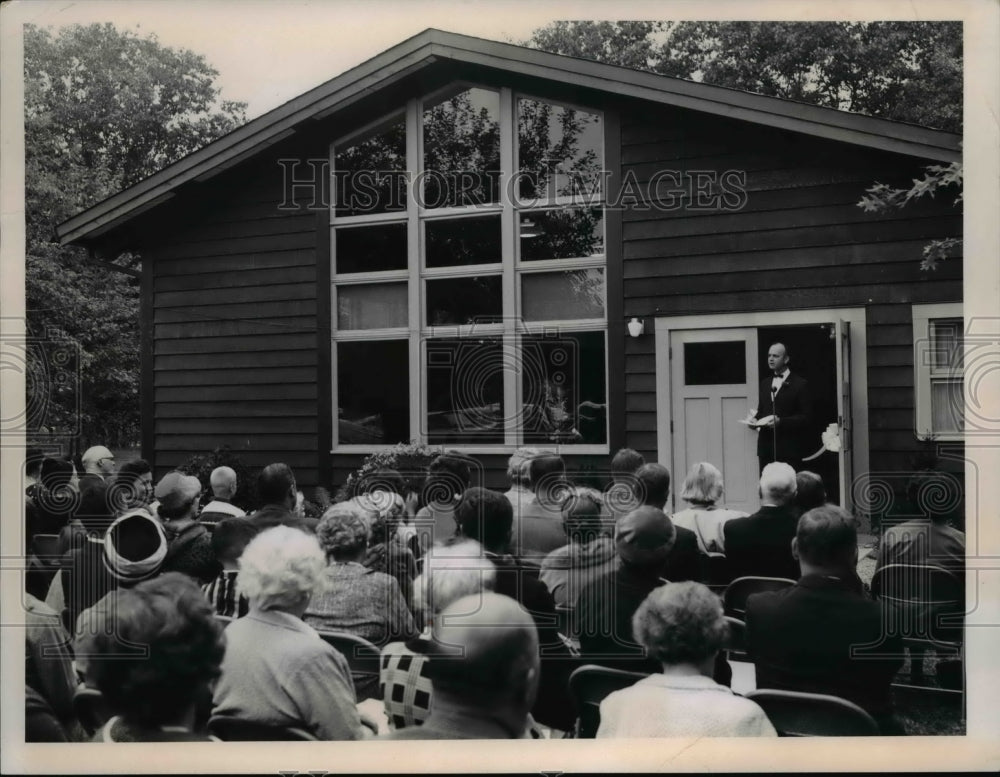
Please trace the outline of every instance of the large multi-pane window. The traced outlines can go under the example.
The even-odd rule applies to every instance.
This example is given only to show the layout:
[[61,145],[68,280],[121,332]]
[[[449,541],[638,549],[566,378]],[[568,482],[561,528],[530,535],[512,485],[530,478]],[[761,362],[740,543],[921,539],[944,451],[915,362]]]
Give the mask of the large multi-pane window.
[[459,447],[506,448],[522,444],[576,446],[577,451],[604,451],[607,445],[607,327],[603,193],[603,117],[597,112],[515,94],[511,90],[462,85],[408,103],[405,110],[337,141],[331,149],[336,198],[331,210],[335,445],[338,450],[365,449],[413,439]]

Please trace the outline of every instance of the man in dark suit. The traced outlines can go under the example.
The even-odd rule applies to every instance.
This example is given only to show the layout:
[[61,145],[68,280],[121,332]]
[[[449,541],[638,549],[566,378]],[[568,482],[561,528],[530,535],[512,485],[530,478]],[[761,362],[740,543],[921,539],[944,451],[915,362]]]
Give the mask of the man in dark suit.
[[778,462],[765,465],[760,481],[760,489],[762,505],[759,511],[749,516],[728,521],[723,527],[727,560],[733,579],[747,575],[798,579],[799,566],[791,551],[791,544],[796,532],[797,512],[794,503],[796,491],[796,474],[790,465]]
[[777,461],[789,463],[797,472],[802,466],[802,457],[811,454],[809,448],[813,423],[811,398],[807,381],[802,377],[792,374],[789,368],[790,357],[785,346],[779,342],[770,346],[767,357],[770,374],[760,382],[758,408],[751,416],[759,421],[768,420],[758,427],[757,453],[761,472],[766,464]]
[[832,695],[847,699],[866,710],[878,722],[883,735],[906,733],[892,714],[890,684],[902,663],[902,645],[899,637],[888,635],[880,603],[868,599],[855,570],[858,556],[856,520],[839,506],[825,505],[807,512],[799,520],[792,550],[801,565],[801,576],[795,586],[780,591],[755,594],[748,598],[746,616],[746,647],[755,664],[757,687]]
[[[676,539],[668,552],[661,573],[664,578],[670,582],[699,581],[703,579],[700,555],[695,533],[689,529],[675,526]],[[635,473],[635,482],[636,500],[640,505],[654,507],[664,512],[669,495],[670,483],[670,471],[656,462],[642,465]]]

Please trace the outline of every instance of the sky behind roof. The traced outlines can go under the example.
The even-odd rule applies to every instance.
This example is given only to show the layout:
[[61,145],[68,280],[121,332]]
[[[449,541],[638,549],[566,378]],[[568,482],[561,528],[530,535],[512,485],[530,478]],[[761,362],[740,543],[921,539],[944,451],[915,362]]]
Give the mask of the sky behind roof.
[[87,0],[83,2],[40,3],[32,21],[39,26],[52,27],[110,21],[143,37],[154,32],[162,44],[176,48],[187,48],[203,56],[219,73],[217,81],[224,99],[247,102],[247,118],[253,118],[338,75],[428,27],[497,40],[521,41],[529,37],[533,30],[556,19],[592,17],[591,10],[599,13],[601,6],[577,2],[492,2],[487,6],[474,2],[405,2],[401,0],[284,0],[280,2],[253,0],[212,0],[196,3],[155,0]]

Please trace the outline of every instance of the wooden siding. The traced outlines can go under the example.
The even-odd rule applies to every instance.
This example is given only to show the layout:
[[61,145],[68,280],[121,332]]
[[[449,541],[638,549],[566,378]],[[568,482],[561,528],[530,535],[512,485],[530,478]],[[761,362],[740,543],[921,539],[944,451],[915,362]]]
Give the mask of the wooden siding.
[[325,146],[296,139],[197,187],[180,205],[166,207],[157,220],[155,248],[148,251],[152,259],[151,295],[147,300],[153,343],[149,384],[152,418],[145,418],[157,476],[193,456],[227,444],[253,472],[276,460],[288,463],[305,489],[324,482],[318,468],[318,387],[321,380],[317,344],[317,306],[322,297],[317,282],[317,213],[304,208],[294,211],[278,210],[283,197],[280,157],[325,157]]
[[[868,214],[855,205],[874,180],[906,187],[922,168],[919,160],[678,111],[636,108],[622,108],[622,176],[644,184],[660,169],[683,172],[745,170],[747,201],[738,211],[681,209],[664,212],[639,203],[623,212],[624,315],[649,319],[655,316],[858,306],[867,308],[870,471],[899,472],[909,469],[915,451],[911,304],[962,299],[962,259],[947,259],[933,274],[919,271],[922,246],[930,239],[962,235],[961,211],[946,198],[919,202],[884,215]],[[646,337],[626,342],[626,443],[655,459],[656,443],[654,338]]]

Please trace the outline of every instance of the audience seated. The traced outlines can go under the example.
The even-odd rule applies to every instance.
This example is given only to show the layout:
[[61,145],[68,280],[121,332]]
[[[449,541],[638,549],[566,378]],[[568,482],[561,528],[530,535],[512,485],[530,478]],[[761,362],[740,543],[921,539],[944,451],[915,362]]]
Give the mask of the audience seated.
[[470,488],[463,495],[455,510],[462,536],[479,542],[484,548],[485,556],[496,568],[495,592],[517,600],[534,619],[542,652],[541,684],[537,702],[531,713],[539,723],[563,730],[570,730],[575,719],[568,691],[568,676],[575,667],[570,651],[559,634],[554,600],[544,584],[539,580],[537,567],[525,566],[508,553],[513,529],[513,512],[509,501],[499,493],[481,488]]
[[[69,460],[54,458],[45,458],[40,467],[40,480],[29,489],[31,504],[27,514],[26,539],[28,543],[37,534],[59,534],[72,520],[80,505],[79,479],[73,464]],[[63,548],[63,552],[69,549],[68,545]]]
[[[61,578],[66,612],[64,622],[76,631],[80,616],[109,593],[121,587],[126,588],[159,574],[166,559],[167,541],[160,523],[143,510],[137,509],[115,519],[99,539],[88,536],[83,545],[65,556]],[[95,492],[102,488],[95,485],[91,490]]]
[[641,505],[636,497],[635,474],[646,462],[643,455],[631,448],[622,448],[615,453],[610,462],[611,482],[604,494],[605,503],[609,520],[605,528],[607,535],[612,536],[614,532],[614,526],[617,520]]
[[26,741],[82,741],[84,737],[73,710],[73,695],[78,684],[73,668],[69,636],[62,624],[58,614],[29,593],[24,598],[25,616],[25,684],[38,698],[28,695],[26,711]]
[[250,604],[237,587],[238,569],[238,561],[246,546],[258,533],[257,527],[246,517],[229,516],[219,521],[211,537],[211,546],[216,558],[222,569],[216,579],[204,585],[203,589],[217,614],[229,617],[241,617],[246,614]]
[[150,464],[144,459],[139,458],[123,464],[111,482],[109,487],[116,514],[120,515],[133,509],[140,508],[148,509],[153,498],[152,471]]
[[[332,506],[326,511],[317,528],[317,537],[328,561],[322,584],[315,592],[302,620],[317,629],[348,632],[361,637],[376,645],[383,645],[390,641],[410,639],[418,634],[416,625],[395,579],[387,574],[370,569],[362,565],[368,546],[372,516],[353,501]],[[356,686],[358,699],[363,700],[377,695],[377,679],[373,676],[365,679],[361,687]]]
[[557,606],[572,608],[584,587],[594,580],[612,571],[617,566],[617,558],[613,539],[602,532],[607,522],[605,503],[600,493],[592,489],[576,487],[567,491],[563,501],[562,514],[563,525],[568,544],[554,550],[546,557],[541,566],[540,579],[547,587]]
[[349,669],[344,657],[319,637],[315,630],[300,619],[309,605],[313,591],[321,584],[326,562],[316,537],[289,526],[276,526],[263,531],[248,544],[240,560],[239,587],[250,602],[250,612],[226,627],[226,651],[213,699],[215,716],[229,716],[264,725],[304,728],[321,740],[353,740],[365,737]]
[[651,592],[667,582],[662,576],[668,556],[676,538],[675,528],[663,511],[651,506],[642,506],[619,519],[616,529],[615,545],[619,563],[615,570],[585,587],[579,597],[573,615],[573,630],[580,642],[581,652],[585,661],[624,670],[646,672],[659,671],[659,665],[647,659],[643,648],[633,640],[631,619],[639,606]]
[[201,510],[200,520],[205,523],[218,523],[228,517],[244,517],[245,512],[231,502],[238,490],[238,483],[236,471],[227,465],[214,468],[210,475],[210,485],[213,497]]
[[454,511],[456,503],[471,483],[471,472],[468,458],[455,451],[449,451],[433,459],[428,468],[427,478],[423,491],[425,505],[417,512],[414,521],[418,539],[418,547],[421,554],[425,553],[435,543],[447,540],[455,535],[457,527]]
[[358,504],[371,519],[370,531],[371,539],[363,563],[367,568],[390,575],[396,580],[408,607],[413,604],[412,582],[416,575],[416,561],[408,541],[398,532],[406,518],[406,506],[402,492],[406,486],[399,472],[386,468],[376,472],[368,482],[361,483],[351,502]]
[[115,456],[108,448],[102,445],[89,447],[80,457],[80,468],[82,472],[79,479],[79,487],[81,492],[86,490],[95,485],[109,485],[115,474]]
[[855,518],[835,505],[825,505],[805,513],[798,521],[792,548],[802,570],[796,586],[780,591],[754,594],[748,598],[746,616],[746,644],[756,666],[756,687],[826,694],[846,698],[869,712],[886,735],[904,733],[892,714],[889,685],[902,663],[902,645],[900,639],[887,634],[881,605],[867,597],[855,572],[858,552]]
[[797,514],[801,515],[816,507],[826,504],[827,496],[823,480],[818,474],[808,471],[801,471],[796,474],[796,485],[795,506]]
[[424,725],[403,727],[385,735],[384,739],[512,739],[524,737],[529,727],[529,713],[535,701],[539,680],[539,647],[537,633],[531,617],[512,598],[486,592],[464,597],[450,604],[434,622],[431,639],[419,643],[429,658],[427,670],[431,675],[434,703]]
[[181,573],[168,573],[127,590],[121,590],[99,610],[100,627],[81,635],[76,642],[76,653],[88,655],[87,682],[98,689],[116,714],[93,738],[99,742],[160,742],[207,741],[211,737],[194,729],[198,702],[207,697],[211,683],[218,677],[226,646],[221,627],[215,620],[210,606],[193,580]]
[[657,587],[646,598],[632,617],[633,636],[660,665],[663,671],[651,674],[628,688],[611,693],[600,705],[599,738],[777,736],[761,707],[712,680],[717,655],[726,641],[728,630],[719,598],[703,585],[695,582],[684,582]]
[[288,465],[280,462],[270,464],[263,468],[257,479],[257,495],[263,506],[249,516],[259,531],[280,525],[284,525],[314,533],[318,521],[297,513],[298,499],[298,492],[294,474]]
[[164,476],[156,486],[154,494],[158,501],[157,514],[163,525],[168,541],[167,557],[164,561],[163,571],[177,571],[191,576],[200,584],[206,584],[216,578],[221,568],[212,549],[210,532],[198,520],[201,485],[198,478],[175,471]]
[[541,450],[533,447],[520,447],[508,459],[506,475],[510,487],[503,495],[511,502],[515,517],[535,497],[530,487],[530,461],[541,454]]
[[791,542],[796,533],[797,516],[794,503],[796,491],[796,478],[794,469],[788,464],[777,462],[765,465],[760,478],[761,508],[753,515],[728,521],[724,527],[725,549],[732,577],[759,576],[798,579],[799,566],[792,554]]
[[568,486],[563,458],[550,452],[543,452],[529,461],[529,474],[530,484],[534,497],[514,517],[513,535],[511,551],[522,560],[539,566],[547,554],[565,545],[565,535],[562,525],[562,503]]
[[722,508],[717,504],[724,492],[722,473],[709,462],[701,462],[693,465],[686,478],[680,498],[691,506],[672,515],[671,519],[676,527],[690,530],[695,534],[699,551],[704,554],[715,553],[725,553],[724,525],[731,519],[746,517],[744,512]]
[[[699,580],[702,576],[702,564],[699,553],[697,537],[694,532],[688,529],[674,526],[674,541],[668,549],[664,567],[660,573],[667,581],[676,582],[688,580]],[[653,507],[662,511],[666,508],[670,487],[670,475],[668,470],[657,462],[644,465],[637,470],[634,477],[634,484],[636,499],[640,505]]]
[[[877,566],[881,568],[889,564],[931,565],[941,567],[961,576],[965,573],[965,534],[949,525],[946,516],[932,511],[929,515],[900,522],[895,522],[888,526],[880,541]],[[920,504],[917,495],[913,494],[909,501],[914,504]]]
[[[492,591],[495,585],[496,569],[483,554],[482,546],[472,540],[456,537],[446,543],[433,546],[425,558],[422,574],[414,582],[415,602],[425,626],[420,638],[429,639],[434,621],[449,604],[465,596],[479,595],[484,591]],[[407,642],[393,642],[383,648],[381,655],[380,690],[390,728],[395,729],[422,724],[429,714],[432,690],[430,678],[426,672],[428,661],[425,655],[410,649]]]

